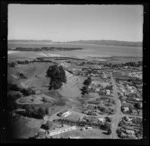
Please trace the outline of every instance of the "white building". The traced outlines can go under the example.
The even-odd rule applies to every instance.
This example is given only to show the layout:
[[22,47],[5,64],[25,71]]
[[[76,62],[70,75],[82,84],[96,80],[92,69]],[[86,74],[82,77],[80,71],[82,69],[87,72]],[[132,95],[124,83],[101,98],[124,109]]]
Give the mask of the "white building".
[[110,90],[106,90],[106,95],[110,95]]
[[124,112],[125,112],[129,111],[129,107],[123,107]]
[[103,123],[105,122],[105,118],[98,118],[99,121]]
[[71,113],[72,112],[68,111],[64,113],[63,112],[62,116],[65,117],[69,116]]
[[87,129],[94,129],[91,127],[87,127]]
[[81,137],[77,136],[71,136],[68,138],[75,139],[79,139]]
[[66,117],[70,115],[72,113],[69,111],[64,111],[57,114],[57,115],[62,117]]
[[76,126],[71,126],[73,127],[62,128],[57,130],[51,131],[49,132],[49,136],[52,136],[60,134],[66,132],[74,130],[78,129],[77,128]]

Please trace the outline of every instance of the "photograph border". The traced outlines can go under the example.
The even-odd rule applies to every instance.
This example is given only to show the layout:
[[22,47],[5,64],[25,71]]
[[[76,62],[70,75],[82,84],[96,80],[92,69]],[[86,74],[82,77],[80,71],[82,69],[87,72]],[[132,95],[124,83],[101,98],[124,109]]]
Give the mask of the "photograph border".
[[[93,1],[90,3],[87,2],[75,3],[64,2],[60,1],[56,3],[55,1],[25,1],[21,1],[13,0],[15,1],[7,0],[1,0],[1,43],[1,56],[2,60],[1,65],[1,94],[1,106],[0,104],[1,112],[1,135],[0,133],[1,139],[1,143],[35,143],[39,144],[39,143],[64,144],[71,144],[69,143],[76,144],[87,144],[85,143],[94,144],[127,144],[144,145],[149,144],[149,105],[150,105],[149,101],[150,97],[149,90],[150,88],[149,83],[149,79],[147,75],[150,73],[149,64],[150,60],[148,59],[150,58],[148,54],[150,48],[149,47],[149,4],[147,3],[133,3],[135,2],[127,3],[97,3]],[[26,139],[28,140],[20,139],[12,139],[8,137],[11,135],[11,130],[10,132],[8,124],[9,126],[7,107],[7,60],[8,58],[7,53],[7,49],[8,25],[8,5],[10,4],[84,4],[115,4],[134,5],[136,4],[143,5],[144,10],[143,15],[144,22],[143,25],[143,139],[141,140],[130,140],[110,139],[105,139],[107,140],[101,139],[88,139],[70,140],[62,139],[38,140]]]

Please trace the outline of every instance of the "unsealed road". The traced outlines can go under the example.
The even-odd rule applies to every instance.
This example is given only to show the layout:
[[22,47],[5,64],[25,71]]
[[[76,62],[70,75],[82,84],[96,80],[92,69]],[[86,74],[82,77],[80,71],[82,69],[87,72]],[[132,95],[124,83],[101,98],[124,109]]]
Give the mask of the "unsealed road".
[[123,115],[123,113],[121,111],[121,103],[118,96],[117,92],[118,90],[114,79],[112,73],[110,73],[112,81],[113,87],[113,95],[116,105],[116,113],[111,117],[113,118],[112,125],[112,138],[114,139],[118,139],[117,133],[116,132],[118,125],[118,124],[121,119]]

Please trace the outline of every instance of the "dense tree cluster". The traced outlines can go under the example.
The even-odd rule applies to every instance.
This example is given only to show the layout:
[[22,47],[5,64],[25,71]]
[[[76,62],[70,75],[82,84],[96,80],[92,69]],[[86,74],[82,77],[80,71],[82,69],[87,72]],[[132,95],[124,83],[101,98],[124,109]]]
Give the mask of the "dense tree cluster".
[[42,107],[36,107],[32,105],[26,105],[22,108],[25,109],[25,112],[22,112],[22,111],[18,113],[20,114],[27,117],[30,117],[38,119],[43,119],[43,117],[49,113],[48,108]]
[[83,88],[81,90],[81,94],[83,95],[88,94],[88,90],[87,86],[83,86]]
[[92,81],[91,77],[88,77],[83,83],[84,85],[82,89],[81,90],[81,94],[83,95],[88,94],[89,90],[88,92],[88,86],[90,85]]
[[13,61],[10,63],[8,63],[8,66],[11,67],[15,67],[17,63]]
[[28,96],[32,94],[35,94],[35,91],[30,88],[25,88],[27,89],[19,87],[15,84],[13,84],[9,82],[8,85],[8,91],[20,91],[24,96]]
[[135,103],[134,106],[136,109],[142,109],[142,107],[140,103]]
[[89,85],[90,85],[92,80],[91,77],[88,77],[83,83],[83,84],[88,86]]
[[62,85],[63,82],[66,83],[66,77],[65,72],[62,66],[54,65],[50,67],[49,68],[47,71],[47,77],[51,77],[49,78],[51,79],[49,88],[50,90],[53,89],[59,89]]
[[134,67],[138,67],[142,66],[143,62],[141,61],[137,61],[139,62],[129,62],[117,64],[107,63],[103,65],[106,67],[113,67],[113,68],[127,66]]
[[106,91],[108,89],[109,90],[113,90],[113,86],[111,85],[109,85],[105,87]]
[[29,64],[35,61],[24,60],[20,61],[22,60],[17,60],[15,61],[9,62],[8,65],[10,67],[14,67],[18,64]]
[[42,124],[41,127],[41,128],[45,130],[49,130],[52,126],[53,125],[52,121],[47,121],[47,123],[46,124]]

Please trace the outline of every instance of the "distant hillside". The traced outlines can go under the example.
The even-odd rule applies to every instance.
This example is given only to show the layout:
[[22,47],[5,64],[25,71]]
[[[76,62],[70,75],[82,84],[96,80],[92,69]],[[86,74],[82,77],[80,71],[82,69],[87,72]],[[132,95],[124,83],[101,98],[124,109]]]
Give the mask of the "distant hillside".
[[[54,42],[51,40],[8,40],[8,44],[50,44],[48,43],[52,44],[51,43],[57,44],[61,43],[59,44],[63,43],[68,44],[66,43],[82,44],[88,44],[103,45],[118,46],[122,46],[137,47],[142,47],[142,42],[132,42],[124,41],[108,40],[80,40],[76,41],[60,42]],[[20,45],[19,47],[21,47]]]
[[80,43],[85,44],[92,44],[101,45],[105,45],[120,46],[128,46],[135,47],[133,46],[137,47],[141,47],[142,46],[142,42],[131,42],[123,41],[109,40],[81,40],[77,41],[71,41],[66,43],[78,43],[82,44]]
[[8,43],[26,43],[24,42],[29,43],[40,42],[44,42],[49,43],[47,42],[52,42],[52,40],[8,40]]

